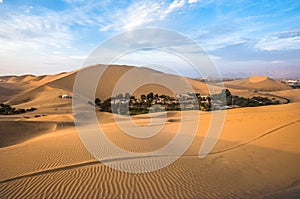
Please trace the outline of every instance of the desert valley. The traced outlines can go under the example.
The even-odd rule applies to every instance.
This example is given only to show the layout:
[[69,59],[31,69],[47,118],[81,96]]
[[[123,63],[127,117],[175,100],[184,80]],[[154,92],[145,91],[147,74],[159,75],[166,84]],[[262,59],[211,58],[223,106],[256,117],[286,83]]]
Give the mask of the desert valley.
[[[59,74],[38,76],[30,75],[0,77],[0,101],[2,109],[10,109],[4,114],[0,114],[0,198],[300,198],[300,133],[300,89],[294,89],[282,81],[263,76],[257,76],[227,81],[221,82],[207,82],[169,74],[142,67],[110,65],[98,83],[95,96],[90,105],[94,110],[99,126],[111,142],[124,150],[137,153],[143,153],[157,150],[172,141],[181,125],[191,126],[197,121],[196,135],[187,150],[174,162],[168,166],[151,172],[137,173],[126,172],[109,167],[103,162],[111,162],[115,164],[127,164],[132,167],[136,164],[147,165],[147,157],[136,160],[124,157],[110,157],[99,161],[87,149],[82,141],[75,124],[72,106],[74,96],[73,88],[78,70]],[[138,77],[150,78],[154,81],[163,79],[176,86],[183,79],[190,84],[195,93],[206,97],[210,95],[208,87],[218,93],[225,88],[231,92],[231,102],[224,108],[213,110],[172,110],[141,114],[123,115],[106,111],[99,111],[99,107],[93,102],[97,97],[102,101],[113,96],[114,87],[123,75],[134,70]],[[212,113],[226,113],[221,134],[216,144],[206,157],[199,159],[199,151],[212,121]],[[156,124],[164,124],[157,135],[141,139],[125,134],[116,121],[125,126],[133,121],[139,127],[155,128]],[[160,96],[177,96],[171,90],[161,85],[152,83],[137,87],[133,94],[138,98],[151,92]],[[269,98],[274,104],[252,106],[248,104],[244,106],[236,105],[232,96],[238,96],[244,100]],[[162,155],[158,157],[150,157],[158,161],[169,157]],[[157,97],[156,102],[164,107],[160,102],[161,98]],[[182,114],[185,114],[186,120],[182,121]],[[187,129],[186,135],[192,133]],[[143,136],[143,129],[139,133]],[[182,87],[182,93],[186,92]],[[125,94],[127,90],[121,90]]]

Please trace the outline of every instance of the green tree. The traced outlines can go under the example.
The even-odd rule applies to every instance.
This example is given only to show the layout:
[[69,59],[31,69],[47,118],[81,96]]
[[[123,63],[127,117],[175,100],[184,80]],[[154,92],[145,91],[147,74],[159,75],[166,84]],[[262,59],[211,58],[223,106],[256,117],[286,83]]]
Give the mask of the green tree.
[[147,96],[143,94],[141,96],[141,100],[144,101],[148,98],[145,97]]
[[111,112],[111,98],[109,98],[105,100],[101,105],[101,109],[102,111]]
[[149,104],[147,105],[150,105],[153,101],[154,96],[153,92],[150,92],[147,96],[147,100]]
[[98,106],[102,105],[101,104],[101,100],[98,98],[95,99],[95,104]]
[[231,96],[231,91],[230,93],[229,89],[223,89],[222,91],[222,95],[223,93],[226,97]]

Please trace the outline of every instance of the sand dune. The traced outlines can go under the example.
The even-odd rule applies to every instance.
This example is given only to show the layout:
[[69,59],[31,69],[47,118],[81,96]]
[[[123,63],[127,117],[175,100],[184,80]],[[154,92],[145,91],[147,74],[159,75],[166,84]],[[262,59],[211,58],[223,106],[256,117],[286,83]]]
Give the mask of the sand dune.
[[[16,107],[26,108],[35,107],[46,112],[53,112],[53,110],[61,107],[67,109],[64,111],[70,111],[72,101],[59,99],[58,96],[64,94],[72,95],[73,87],[77,72],[76,70],[68,73],[63,73],[55,75],[45,76],[34,76],[8,77],[4,78],[6,85],[20,85],[19,88],[24,86],[27,87],[14,94],[10,93],[5,99],[9,99],[8,104],[17,105]],[[129,66],[112,65],[105,71],[99,82],[96,90],[95,97],[100,97],[101,99],[105,99],[111,96],[116,85],[122,76],[130,72],[135,75],[131,79],[132,85],[137,81],[143,81],[143,74],[147,73],[152,82],[166,82],[178,89],[177,92],[184,92],[188,89],[184,86],[186,79],[194,91],[205,95],[209,93],[207,87],[204,83],[178,76],[167,74],[141,67],[141,68]],[[150,92],[169,95],[172,96],[176,94],[167,87],[169,85],[163,85],[155,83],[150,83],[143,85],[137,85],[137,89],[132,93],[139,98],[141,94],[147,94]],[[120,93],[127,93],[126,87],[118,91]],[[221,88],[214,86],[214,91],[218,92]],[[101,67],[100,65],[95,67]],[[130,82],[125,82],[129,84]]]
[[17,105],[16,107],[28,108],[33,107],[37,108],[38,110],[36,113],[42,112],[40,113],[54,112],[58,109],[68,111],[72,112],[71,111],[71,106],[72,100],[70,99],[65,99],[59,98],[60,95],[67,94],[71,95],[71,92],[66,91],[61,89],[55,88],[45,85],[38,87],[27,92],[21,94],[21,96],[17,96],[11,100],[8,101],[8,103],[13,105]]
[[[20,82],[6,81],[0,81],[0,93],[1,91],[0,99],[1,103],[5,102],[22,93],[29,89],[34,88],[34,86],[32,85]],[[1,80],[1,76],[0,78]]]
[[[49,92],[48,95],[52,100],[52,96],[58,97],[58,95],[65,94],[72,94],[74,82],[78,71],[73,71],[68,73],[61,73],[56,75],[42,76],[38,76],[26,75],[18,77],[19,76],[11,76],[1,77],[2,81],[0,87],[4,92],[8,93],[2,97],[3,101],[10,99],[8,103],[15,105],[21,105],[25,103],[36,104],[43,106],[43,98],[41,93],[45,93]],[[136,81],[142,77],[146,72],[153,82],[161,82],[162,79],[170,85],[174,85],[175,88],[181,89],[180,92],[184,92],[186,89],[183,85],[185,78],[156,71],[141,67],[112,65],[107,68],[99,82],[96,92],[96,97],[100,97],[101,99],[105,99],[111,96],[114,88],[116,84],[122,76],[129,72],[134,72],[136,76],[132,78],[132,82]],[[142,94],[147,94],[152,91],[152,92],[160,94],[174,95],[174,92],[167,88],[168,85],[162,85],[154,83],[147,84],[138,86],[134,93],[138,97]],[[194,91],[203,94],[208,94],[207,86],[203,83],[191,79],[187,79]],[[128,92],[125,87],[124,89],[119,91],[123,93]],[[214,87],[218,90],[221,90],[217,87]],[[102,66],[94,66],[98,68]],[[52,103],[57,100],[52,101]]]
[[226,87],[238,89],[256,90],[263,91],[272,91],[285,90],[289,90],[290,88],[286,85],[277,80],[272,79],[265,76],[253,76],[253,77],[237,80],[229,81],[225,82]]
[[[72,95],[73,85],[77,71],[50,76],[33,76],[29,75],[20,77],[13,76],[2,78],[0,85],[6,92],[11,104],[23,108],[38,107],[37,111],[27,114],[32,118],[26,119],[22,115],[0,116],[0,198],[265,198],[300,197],[300,174],[299,170],[300,160],[299,136],[300,122],[300,91],[287,89],[276,81],[265,77],[255,77],[228,83],[233,92],[251,96],[257,94],[248,90],[262,90],[267,93],[284,97],[291,99],[292,103],[280,105],[243,108],[227,110],[225,121],[221,136],[213,150],[204,159],[199,159],[199,151],[211,122],[212,112],[188,111],[184,123],[181,120],[182,112],[173,112],[138,115],[132,117],[116,115],[110,113],[96,112],[99,125],[111,142],[122,149],[141,154],[159,149],[172,141],[178,130],[184,124],[188,127],[183,137],[191,134],[194,129],[190,128],[194,122],[199,120],[195,138],[190,146],[179,159],[170,165],[154,172],[134,174],[112,169],[103,163],[108,163],[112,165],[126,165],[133,168],[137,166],[154,168],[164,160],[172,158],[175,154],[160,154],[156,156],[121,157],[110,152],[99,162],[87,150],[81,140],[74,125],[74,118],[72,114],[72,100],[57,98],[62,94]],[[143,68],[136,68],[128,66],[110,66],[99,82],[96,95],[101,98],[110,96],[113,88],[120,77],[130,71],[134,74],[148,74],[154,79],[164,79],[175,84],[179,82],[180,77],[169,75],[156,71]],[[160,131],[152,137],[140,139],[127,134],[122,130],[122,126],[130,126],[131,122],[140,127],[148,127],[153,130],[158,126],[163,125]],[[165,87],[155,84],[148,84],[135,90],[136,96],[150,91],[167,94],[172,92]],[[195,91],[203,94],[207,93],[207,88],[203,83],[188,79]],[[101,144],[98,151],[108,151]],[[35,118],[35,114],[44,114],[46,116]],[[9,93],[16,88],[16,93]],[[115,121],[115,117],[119,121],[119,125]],[[274,89],[279,91],[266,92]],[[217,85],[214,90],[220,89]]]
[[[3,96],[2,100],[18,107],[25,108],[34,106],[46,112],[53,112],[53,110],[62,107],[66,107],[66,111],[70,111],[71,105],[68,101],[56,99],[59,95],[65,94],[72,95],[74,83],[78,70],[66,73],[61,73],[54,75],[44,75],[40,76],[26,75],[18,77],[19,76],[11,76],[1,77],[3,81],[0,83],[8,94]],[[164,73],[151,69],[140,67],[114,65],[110,65],[106,70],[98,83],[95,96],[103,100],[111,96],[115,87],[122,77],[131,74],[130,81],[126,80],[126,85],[131,84],[137,87],[133,94],[138,97],[142,94],[147,94],[150,92],[174,96],[175,92],[167,87],[171,85],[177,89],[177,93],[185,93],[188,89],[185,85],[187,81],[195,93],[200,93],[206,96],[209,92],[218,93],[223,89],[218,84],[209,86],[210,91],[205,83],[191,79],[174,75]],[[253,77],[252,79],[242,80],[235,80],[238,82],[242,82],[243,86],[238,86],[234,84],[225,83],[230,89],[232,93],[246,97],[259,95],[248,90],[248,89],[252,90],[259,87],[266,88],[261,90],[272,90],[269,86],[271,83],[274,87],[273,80],[266,77],[261,78],[257,77]],[[147,74],[148,80],[155,83],[142,84],[145,79],[143,74]],[[115,92],[123,93],[130,92],[124,87]],[[244,86],[248,83],[251,84],[251,88]],[[103,67],[100,64],[93,67]],[[136,82],[141,82],[141,84],[135,84]]]
[[0,99],[0,103],[6,102],[7,100],[11,99],[11,97],[19,93],[18,91],[12,89],[6,88],[0,86],[0,92],[1,94]]
[[[198,151],[210,122],[210,113],[201,113],[201,121],[196,138],[191,146],[180,159],[168,167],[154,172],[141,174],[132,174],[114,170],[100,163],[89,154],[81,143],[74,127],[69,126],[50,134],[43,135],[14,146],[0,149],[0,159],[3,163],[0,171],[1,175],[0,184],[0,197],[20,197],[25,198],[40,197],[63,198],[101,198],[105,197],[170,198],[192,198],[199,197],[203,198],[230,197],[270,197],[291,190],[285,188],[292,186],[293,191],[298,190],[295,184],[300,178],[298,167],[300,160],[299,144],[297,140],[300,126],[299,103],[285,105],[263,107],[229,110],[227,114],[226,121],[221,137],[216,146],[209,156],[203,159],[198,159]],[[151,142],[146,144],[145,140],[137,140],[133,143],[131,138],[122,133],[115,125],[112,114],[105,113],[98,118],[104,117],[100,124],[111,140],[117,145],[127,150],[134,151],[146,151],[159,148],[173,136],[180,123],[176,122],[167,123],[162,133]],[[123,158],[122,162],[147,164],[147,159],[134,160]],[[180,115],[178,112],[170,112],[167,119],[176,121]],[[148,123],[147,115],[133,117],[140,123]],[[195,111],[190,111],[191,121],[195,116]],[[117,164],[119,160],[110,159],[105,161],[113,161]],[[39,153],[33,156],[33,151],[38,149]],[[3,158],[11,156],[6,162]],[[160,158],[168,157],[156,157],[158,162]],[[17,163],[18,167],[11,167]],[[260,113],[258,118],[256,112]]]
[[41,122],[19,121],[0,121],[0,147],[5,147],[20,143],[24,141],[42,134],[54,131],[55,130],[57,125],[54,123],[49,122],[45,122],[41,123]]
[[290,100],[292,101],[290,102],[300,102],[300,89],[294,89],[290,90],[278,91],[271,92],[269,93],[276,95],[284,97],[289,99]]
[[23,75],[21,76],[2,76],[1,79],[2,81],[9,82],[13,82],[13,83],[26,81],[32,79],[36,77],[33,75]]
[[36,76],[32,75],[14,76],[4,76],[0,77],[0,91],[2,92],[0,97],[0,101],[4,102],[9,101],[14,101],[14,99],[16,99],[20,101],[31,101],[27,98],[23,96],[26,95],[35,95],[35,91],[38,90],[38,87],[41,87],[50,82],[63,77],[69,74],[70,73],[58,73],[60,74],[52,75],[48,75]]
[[41,85],[48,82],[53,81],[56,79],[61,78],[69,74],[70,73],[61,73],[53,75],[43,75],[39,76],[31,75],[13,76],[2,76],[1,79],[2,81],[0,82],[13,83],[19,83],[36,84]]
[[[160,80],[164,79],[164,81],[170,84],[178,84],[183,81],[183,77],[167,74],[141,67],[141,68],[137,67],[127,66],[112,65],[108,67],[99,81],[98,86],[96,92],[96,96],[102,99],[107,99],[105,98],[111,97],[113,89],[114,89],[116,84],[120,79],[120,78],[128,73],[134,73],[135,76],[132,76],[131,83],[136,81],[145,75],[142,74],[145,74],[153,80],[153,82],[161,82]],[[162,94],[175,95],[168,89],[166,89],[166,86],[161,85],[152,83],[152,84],[141,85],[134,93],[136,96],[140,96],[142,94],[147,94],[152,91],[154,93]],[[58,79],[49,83],[49,85],[55,87],[65,89],[71,91],[73,90],[73,85],[76,77],[76,73],[67,76],[63,78]],[[204,83],[189,79],[188,80],[195,92],[200,92],[204,94],[208,93],[207,87]],[[119,92],[128,92],[125,87]],[[102,67],[100,66],[94,66],[97,67]],[[129,84],[130,82],[126,82]],[[180,86],[177,87],[180,88]]]

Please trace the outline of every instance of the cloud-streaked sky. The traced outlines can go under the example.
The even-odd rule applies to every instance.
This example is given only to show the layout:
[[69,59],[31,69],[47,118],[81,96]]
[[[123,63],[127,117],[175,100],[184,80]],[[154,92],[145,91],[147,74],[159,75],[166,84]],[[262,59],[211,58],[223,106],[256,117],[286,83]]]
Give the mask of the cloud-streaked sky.
[[[276,77],[285,76],[300,76],[300,1],[292,0],[173,0],[144,1],[98,0],[53,0],[49,1],[39,0],[0,0],[0,75],[32,73],[37,74],[54,73],[76,69],[80,67],[90,52],[102,42],[109,38],[125,31],[146,27],[156,27],[165,28],[177,31],[189,37],[199,43],[210,55],[221,72],[225,75],[236,75],[240,76],[257,74],[268,75]],[[143,65],[142,60],[135,59],[122,59],[126,64]]]

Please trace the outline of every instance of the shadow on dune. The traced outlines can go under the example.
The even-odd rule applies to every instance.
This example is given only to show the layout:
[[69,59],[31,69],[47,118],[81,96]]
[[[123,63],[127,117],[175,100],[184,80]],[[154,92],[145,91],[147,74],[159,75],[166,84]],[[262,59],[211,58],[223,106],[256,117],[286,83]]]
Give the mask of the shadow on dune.
[[44,121],[46,122],[38,121],[0,121],[0,148],[10,146],[21,143],[25,141],[38,136],[41,135],[55,131],[57,128],[61,128],[64,126],[74,126],[74,122],[52,122]]

